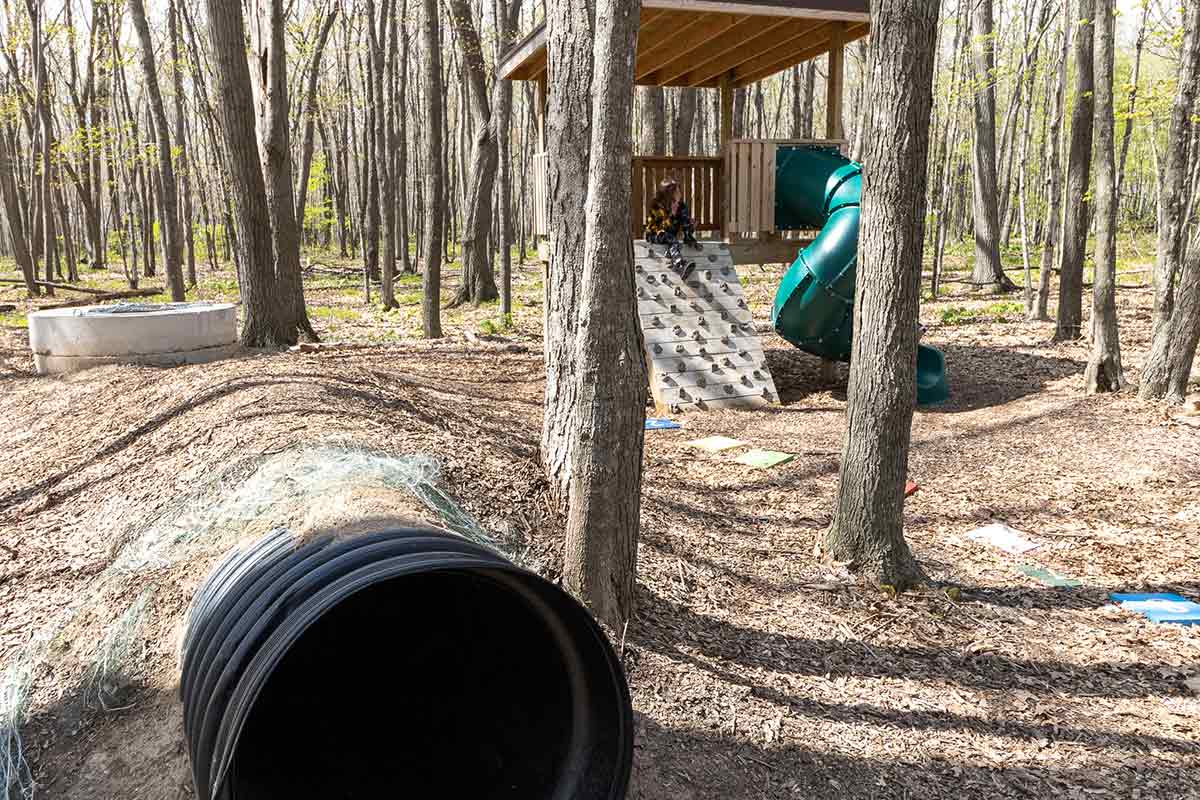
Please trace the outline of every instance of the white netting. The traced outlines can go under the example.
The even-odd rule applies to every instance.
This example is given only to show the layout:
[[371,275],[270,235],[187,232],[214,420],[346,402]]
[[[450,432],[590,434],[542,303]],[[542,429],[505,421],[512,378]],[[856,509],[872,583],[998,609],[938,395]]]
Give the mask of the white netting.
[[[126,542],[112,562],[80,596],[80,600],[43,629],[0,671],[0,800],[29,800],[35,791],[18,731],[28,709],[35,676],[43,666],[54,667],[49,642],[59,636],[76,614],[91,607],[111,580],[170,567],[190,559],[213,558],[234,544],[283,528],[297,531],[313,511],[340,502],[352,508],[356,498],[374,491],[373,499],[386,504],[389,495],[414,497],[446,528],[532,569],[525,543],[515,538],[501,540],[486,533],[479,524],[437,485],[438,464],[427,455],[395,456],[354,446],[323,444],[303,446],[229,465],[195,491],[168,504],[152,517],[130,525],[122,538]],[[110,622],[96,647],[85,677],[85,697],[97,700],[104,709],[113,710],[131,702],[127,692],[143,647],[141,627],[156,590],[149,585],[128,608]]]

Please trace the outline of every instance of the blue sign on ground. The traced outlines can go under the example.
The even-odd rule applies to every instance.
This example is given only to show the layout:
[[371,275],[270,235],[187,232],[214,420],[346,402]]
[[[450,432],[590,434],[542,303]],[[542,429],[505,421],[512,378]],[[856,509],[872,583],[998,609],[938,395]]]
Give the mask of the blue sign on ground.
[[645,423],[645,430],[664,430],[677,429],[682,428],[680,424],[665,418],[646,418]]
[[1143,615],[1155,623],[1172,623],[1189,625],[1200,624],[1200,605],[1176,594],[1168,593],[1112,593],[1109,597],[1123,608]]

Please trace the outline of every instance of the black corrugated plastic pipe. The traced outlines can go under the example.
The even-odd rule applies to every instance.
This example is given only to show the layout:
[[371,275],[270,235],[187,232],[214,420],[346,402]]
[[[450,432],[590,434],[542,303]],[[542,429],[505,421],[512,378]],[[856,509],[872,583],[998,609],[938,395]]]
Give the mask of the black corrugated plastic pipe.
[[282,530],[226,557],[201,586],[190,612],[182,653],[181,695],[195,785],[200,800],[335,798],[521,798],[618,800],[625,797],[632,760],[633,726],[630,698],[619,660],[591,615],[565,591],[483,547],[441,530],[405,528],[335,540],[329,536],[305,542]]

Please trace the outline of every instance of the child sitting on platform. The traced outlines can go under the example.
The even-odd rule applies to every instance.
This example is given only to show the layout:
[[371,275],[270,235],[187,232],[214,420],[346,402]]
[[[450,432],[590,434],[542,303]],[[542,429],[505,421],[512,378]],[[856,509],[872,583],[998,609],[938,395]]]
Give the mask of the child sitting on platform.
[[662,182],[651,205],[645,224],[645,237],[647,242],[666,246],[671,269],[686,280],[695,268],[695,262],[684,259],[681,252],[681,243],[700,248],[694,236],[694,226],[680,187],[676,180],[668,179]]

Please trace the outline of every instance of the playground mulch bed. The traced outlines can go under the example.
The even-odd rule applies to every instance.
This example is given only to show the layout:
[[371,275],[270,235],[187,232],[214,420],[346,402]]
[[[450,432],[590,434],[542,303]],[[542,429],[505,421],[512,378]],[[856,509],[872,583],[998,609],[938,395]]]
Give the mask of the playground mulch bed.
[[[947,797],[1194,797],[1200,768],[1200,701],[1184,683],[1200,673],[1200,630],[1153,624],[1109,606],[1108,591],[1157,589],[1200,598],[1200,434],[1133,396],[1089,398],[1081,393],[1086,344],[1050,345],[1048,325],[986,318],[992,299],[959,297],[925,305],[926,341],[945,350],[953,398],[916,414],[910,476],[921,488],[907,503],[907,537],[931,579],[927,588],[893,597],[813,558],[833,505],[843,430],[845,380],[823,385],[817,361],[766,336],[767,356],[784,404],[762,412],[691,414],[680,431],[647,433],[638,617],[629,625],[624,654],[637,710],[637,768],[632,796],[640,798]],[[539,326],[529,316],[506,341],[456,335],[450,341],[262,355],[172,370],[106,367],[62,379],[33,378],[19,331],[0,329],[0,378],[6,422],[0,470],[0,665],[109,565],[136,521],[178,501],[218,470],[301,442],[337,440],[404,453],[428,452],[442,460],[444,485],[485,525],[527,534],[542,561],[556,565],[563,521],[551,513],[537,463],[542,384]],[[150,581],[156,586],[136,693],[127,708],[109,714],[83,705],[78,671],[39,674],[25,731],[28,756],[45,798],[191,797],[177,704],[175,656],[180,617],[209,564],[193,563],[130,579],[126,600]],[[797,456],[785,465],[757,471],[685,443],[715,433]],[[1148,292],[1130,289],[1120,293],[1126,366],[1135,378],[1148,335]],[[963,538],[964,532],[994,519],[1026,532],[1039,548],[1017,558]],[[1083,582],[1076,590],[1045,588],[1016,569],[1021,563],[1045,567]],[[763,309],[774,274],[761,273],[746,288],[756,309]],[[980,319],[945,325],[941,312],[951,306],[982,309]],[[94,642],[71,642],[83,658]]]

